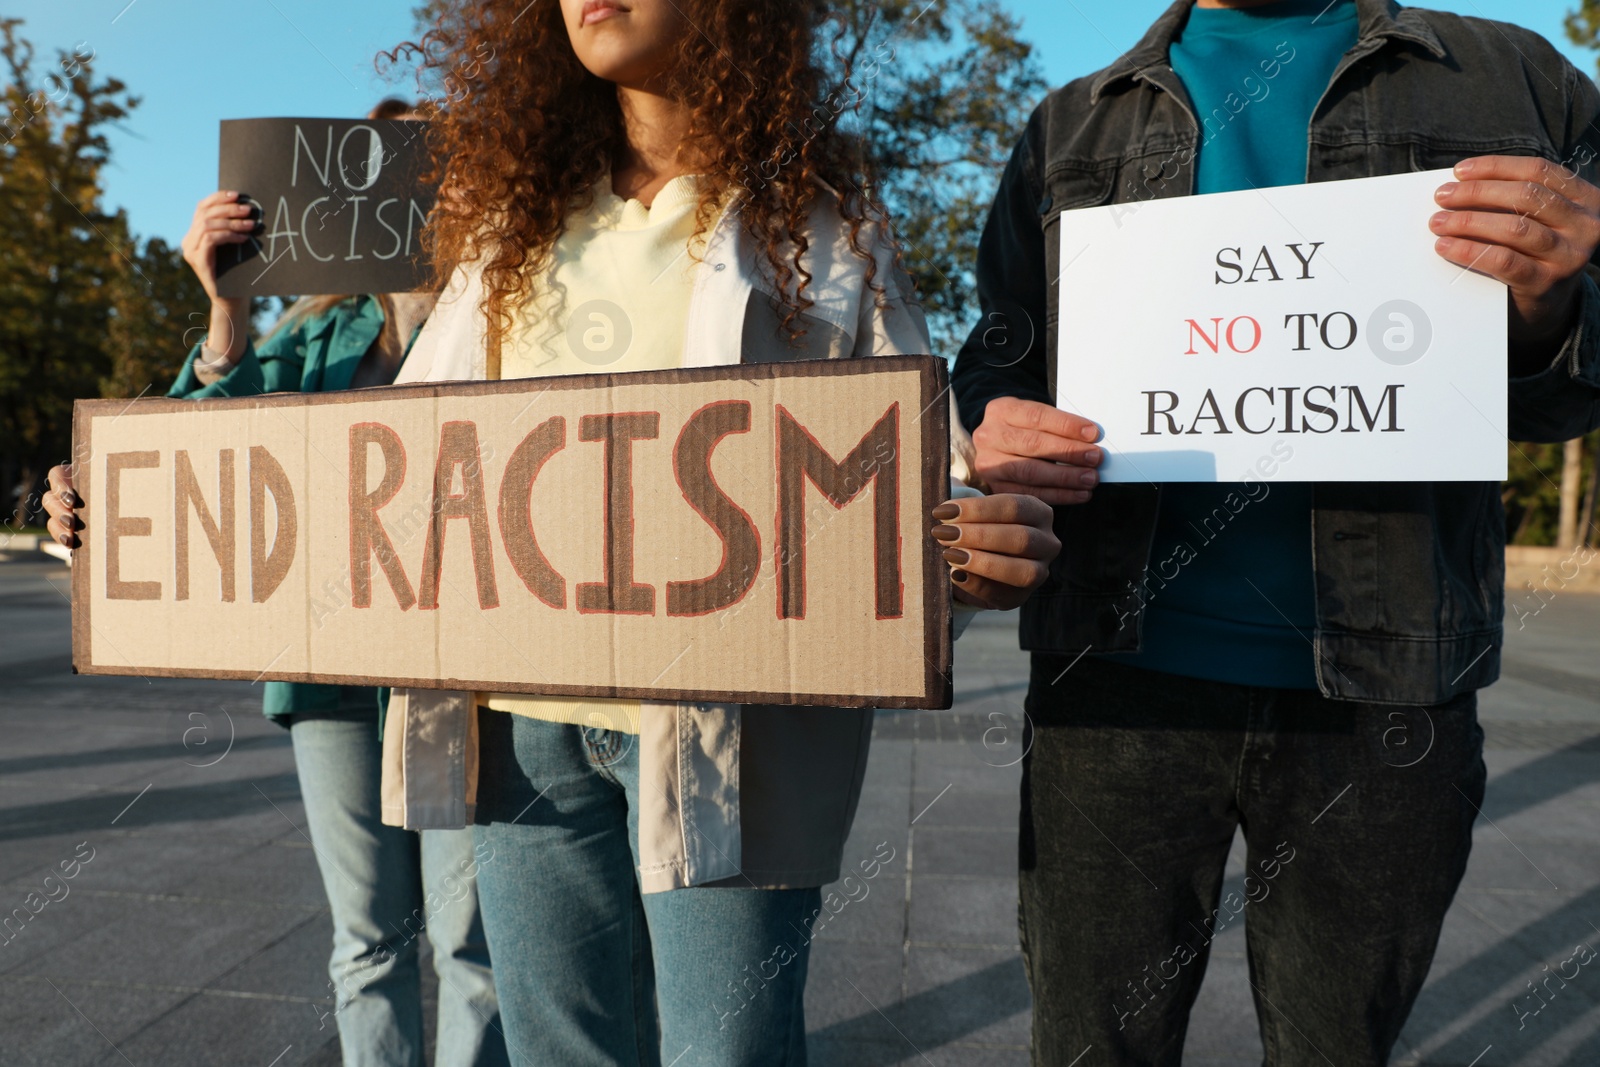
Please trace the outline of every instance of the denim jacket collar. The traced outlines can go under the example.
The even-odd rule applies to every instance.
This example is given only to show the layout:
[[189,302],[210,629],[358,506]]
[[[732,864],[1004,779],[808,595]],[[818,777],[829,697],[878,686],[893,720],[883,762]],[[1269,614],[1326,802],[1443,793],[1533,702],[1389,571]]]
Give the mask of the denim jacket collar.
[[[1167,65],[1170,45],[1186,22],[1194,0],[1176,0],[1133,48],[1104,70],[1092,84],[1090,102],[1097,103],[1109,86],[1125,80],[1140,80],[1148,69]],[[1403,40],[1419,44],[1437,58],[1443,58],[1447,51],[1435,32],[1422,21],[1413,17],[1393,0],[1355,0],[1359,19],[1359,36],[1355,51],[1373,51],[1389,40]]]

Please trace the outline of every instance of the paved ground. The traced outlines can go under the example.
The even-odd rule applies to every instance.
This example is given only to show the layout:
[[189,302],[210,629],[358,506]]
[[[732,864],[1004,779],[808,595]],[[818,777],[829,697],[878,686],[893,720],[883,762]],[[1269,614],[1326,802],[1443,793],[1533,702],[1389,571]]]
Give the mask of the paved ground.
[[[245,684],[72,678],[68,666],[64,569],[40,563],[0,564],[0,918],[32,899],[37,914],[0,931],[0,1065],[325,1065],[339,1062],[331,1022],[321,1030],[329,925],[303,821],[287,738],[260,718],[254,693]],[[816,1067],[1025,1064],[1030,1001],[1015,943],[1015,811],[1024,669],[1009,618],[991,617],[958,644],[958,707],[950,713],[882,715],[849,863],[890,855],[874,877],[837,890],[842,905],[817,940],[808,1005]],[[1530,1000],[1529,981],[1542,981],[1583,942],[1600,950],[1600,597],[1558,596],[1510,636],[1505,678],[1482,701],[1491,781],[1469,871],[1397,1062],[1456,1067],[1600,1065],[1600,967],[1586,967],[1564,987],[1549,979],[1544,1000]],[[1220,936],[1193,1021],[1185,1063],[1200,1065],[1260,1064],[1239,928]],[[43,906],[44,876],[65,861],[77,874]]]

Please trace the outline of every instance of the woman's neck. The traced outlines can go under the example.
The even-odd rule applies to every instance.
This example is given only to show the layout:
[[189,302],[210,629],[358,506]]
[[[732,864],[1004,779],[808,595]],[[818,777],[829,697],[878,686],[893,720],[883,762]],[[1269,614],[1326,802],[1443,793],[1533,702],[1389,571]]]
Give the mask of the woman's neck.
[[613,168],[612,191],[624,199],[637,199],[648,208],[658,192],[672,179],[689,172],[681,148],[689,127],[689,109],[679,100],[646,90],[618,87],[618,94],[627,140],[626,156]]

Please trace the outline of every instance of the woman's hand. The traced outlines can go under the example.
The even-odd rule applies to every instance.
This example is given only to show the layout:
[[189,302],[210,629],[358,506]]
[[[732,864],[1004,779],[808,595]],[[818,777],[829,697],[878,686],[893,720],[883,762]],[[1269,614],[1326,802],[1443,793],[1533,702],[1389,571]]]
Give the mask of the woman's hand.
[[944,547],[944,558],[954,567],[951,578],[955,597],[962,602],[984,608],[1004,610],[1020,606],[1043,581],[1061,546],[1053,531],[1053,509],[1032,495],[998,494],[949,500],[933,510],[932,517],[940,522],[931,533]]
[[76,532],[84,528],[84,524],[76,517],[75,510],[82,503],[74,489],[70,465],[62,464],[51,468],[47,475],[48,489],[41,502],[50,517],[47,523],[47,529],[52,538],[69,549],[79,547],[79,540]]
[[240,194],[233,191],[218,191],[199,201],[189,230],[181,242],[184,258],[194,271],[211,300],[210,323],[206,347],[235,361],[243,353],[247,337],[249,299],[220,297],[217,290],[216,255],[219,246],[241,244],[251,239],[258,227],[254,206],[240,201]]

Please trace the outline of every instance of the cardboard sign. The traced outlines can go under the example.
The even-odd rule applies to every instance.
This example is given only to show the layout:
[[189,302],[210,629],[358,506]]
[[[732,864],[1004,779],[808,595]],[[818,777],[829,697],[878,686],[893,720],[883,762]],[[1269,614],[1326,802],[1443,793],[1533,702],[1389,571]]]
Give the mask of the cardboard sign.
[[1289,455],[1275,475],[1286,481],[1502,480],[1506,475],[1507,365],[1507,298],[1505,285],[1454,266],[1437,256],[1427,221],[1437,209],[1432,194],[1452,174],[1434,172],[1123,204],[1062,213],[1057,404],[1102,425],[1107,456],[1100,473],[1109,482],[1232,482],[1255,476],[1264,457]]
[[401,292],[425,287],[430,267],[421,250],[421,233],[434,201],[434,190],[420,183],[429,162],[423,138],[427,123],[414,121],[277,118],[221,122],[219,188],[239,190],[259,207],[262,231],[249,242],[218,249],[218,291],[226,297]]
[[214,400],[78,401],[74,415],[77,479],[86,527],[73,566],[74,666],[81,673],[243,678],[626,698],[919,708],[951,706],[949,572],[931,535],[930,511],[949,495],[949,439],[944,361],[916,356],[448,384]]

